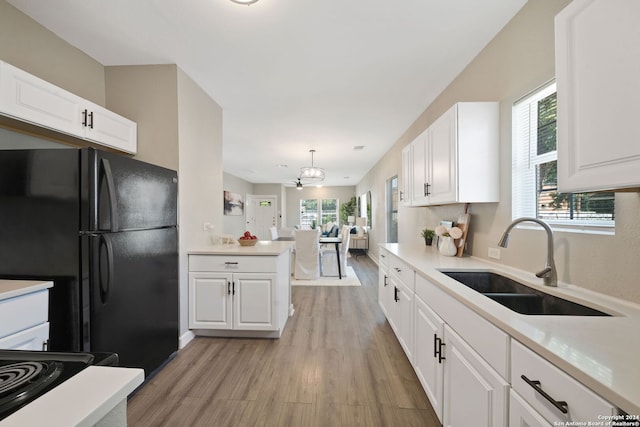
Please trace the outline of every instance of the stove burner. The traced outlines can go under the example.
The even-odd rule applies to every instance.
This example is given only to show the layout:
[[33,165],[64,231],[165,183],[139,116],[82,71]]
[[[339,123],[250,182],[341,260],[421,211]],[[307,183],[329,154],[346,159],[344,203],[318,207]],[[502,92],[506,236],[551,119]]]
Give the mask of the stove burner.
[[8,391],[10,391],[22,386],[40,373],[45,367],[41,362],[24,362],[0,367],[0,395]]
[[25,399],[29,399],[36,395],[41,390],[46,387],[58,377],[63,369],[62,364],[55,362],[33,361],[26,361],[0,366],[0,410],[6,405],[14,406],[22,403]]

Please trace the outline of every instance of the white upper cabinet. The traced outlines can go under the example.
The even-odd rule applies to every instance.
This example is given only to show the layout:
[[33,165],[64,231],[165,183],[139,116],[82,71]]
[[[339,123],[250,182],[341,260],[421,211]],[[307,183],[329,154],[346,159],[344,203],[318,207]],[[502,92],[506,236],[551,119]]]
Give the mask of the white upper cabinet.
[[640,187],[640,128],[636,122],[640,116],[640,104],[636,101],[640,93],[640,56],[637,51],[640,44],[640,27],[637,19],[640,14],[640,2],[636,0],[586,0],[571,2],[555,19],[555,41],[558,117],[558,185],[561,192],[573,192]]
[[[411,166],[411,206],[419,206],[479,202],[497,202],[499,198],[499,184],[498,125],[499,119],[498,102],[464,102],[456,104],[440,117],[426,130],[410,144],[411,162],[405,162]],[[407,175],[403,152],[403,176]]]
[[401,177],[400,200],[402,206],[411,206],[412,177],[411,158],[411,145],[409,144],[403,148],[402,153],[402,172]]
[[429,203],[428,180],[429,169],[427,156],[428,150],[428,130],[426,130],[411,142],[410,146],[411,166],[411,205],[416,206],[421,205],[425,205]]
[[125,152],[135,154],[137,150],[137,126],[134,122],[13,66],[0,61],[0,114],[90,141]]

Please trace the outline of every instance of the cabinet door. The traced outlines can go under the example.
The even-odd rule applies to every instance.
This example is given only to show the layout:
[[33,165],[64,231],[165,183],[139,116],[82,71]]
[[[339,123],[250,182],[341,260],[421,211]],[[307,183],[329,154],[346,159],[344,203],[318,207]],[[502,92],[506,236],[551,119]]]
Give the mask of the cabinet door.
[[388,289],[390,285],[390,281],[388,268],[380,264],[379,270],[378,291],[378,302],[383,312],[387,318],[389,317],[388,308],[391,301],[388,297]]
[[40,351],[47,350],[49,335],[49,322],[44,323],[39,325],[5,337],[0,340],[0,349],[21,350],[33,350]]
[[442,421],[443,401],[443,381],[444,369],[443,361],[438,355],[440,348],[440,341],[444,336],[444,322],[436,313],[432,311],[424,301],[416,295],[415,302],[414,367],[419,380],[423,387],[440,421]]
[[82,124],[83,99],[54,85],[21,70],[6,63],[0,61],[0,113],[58,131],[80,137],[84,135]]
[[467,427],[472,419],[473,426],[482,427],[507,427],[507,421],[509,384],[505,381],[467,344],[447,325],[445,325],[445,355],[446,359],[444,370],[444,420],[443,425],[447,427]]
[[276,314],[274,310],[276,298],[275,292],[276,274],[248,273],[235,273],[232,279],[233,317],[233,329],[242,330],[277,330],[277,321]]
[[411,206],[412,202],[411,198],[412,196],[412,181],[413,177],[412,170],[411,145],[407,145],[402,151],[402,169],[401,178],[400,201],[402,206]]
[[510,393],[509,412],[509,426],[514,427],[551,427],[551,424],[548,422],[521,398],[513,389]]
[[433,204],[452,203],[458,201],[457,166],[457,105],[453,107],[435,121],[428,129],[428,151],[427,155],[428,161],[429,203]]
[[396,283],[395,296],[395,304],[394,313],[396,328],[396,335],[409,361],[413,363],[414,343],[414,300],[415,296],[414,292],[410,289],[402,282],[398,280]]
[[137,127],[136,123],[96,104],[86,102],[86,108],[88,117],[85,128],[85,138],[92,141],[126,152],[135,154],[137,150]]
[[190,319],[189,324],[189,328],[200,329],[232,329],[232,318],[231,313],[232,309],[231,298],[232,275],[223,273],[204,273],[189,273],[189,296],[190,306],[189,315]]
[[637,53],[640,42],[637,19],[640,14],[640,3],[636,0],[592,0],[571,2],[556,18],[555,41],[557,86],[558,172],[558,187],[561,192],[577,192],[640,186],[640,128],[637,123],[640,112],[638,76],[640,72],[640,57]]
[[420,206],[428,204],[429,198],[428,166],[427,159],[427,136],[428,130],[425,130],[422,134],[415,139],[411,144],[411,169],[412,173],[411,196],[411,204],[414,206]]

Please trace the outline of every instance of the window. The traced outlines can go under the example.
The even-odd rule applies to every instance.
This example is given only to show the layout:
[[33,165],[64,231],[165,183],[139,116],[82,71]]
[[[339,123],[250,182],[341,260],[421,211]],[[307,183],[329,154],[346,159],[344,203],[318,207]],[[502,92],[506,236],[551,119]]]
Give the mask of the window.
[[338,223],[338,199],[300,199],[300,224],[301,228],[314,228],[318,225],[326,224],[328,222],[333,222]]
[[556,117],[557,111],[556,84],[552,83],[515,103],[513,111],[512,217],[535,217],[556,225],[578,226],[582,228],[597,227],[614,227],[614,192],[584,193],[559,193],[557,187],[557,162]]
[[386,192],[387,196],[387,238],[388,243],[398,243],[398,176],[393,177],[388,179],[386,184],[387,190]]

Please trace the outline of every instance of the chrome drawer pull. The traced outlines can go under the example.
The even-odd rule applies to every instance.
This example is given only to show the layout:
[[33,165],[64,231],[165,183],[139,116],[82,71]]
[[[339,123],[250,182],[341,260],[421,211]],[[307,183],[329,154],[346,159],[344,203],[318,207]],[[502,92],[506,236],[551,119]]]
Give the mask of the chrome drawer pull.
[[559,410],[564,414],[568,414],[568,403],[565,401],[557,401],[554,399],[542,389],[540,385],[540,381],[534,380],[529,380],[525,375],[521,375],[521,378],[537,392],[543,396],[547,400],[551,403]]

